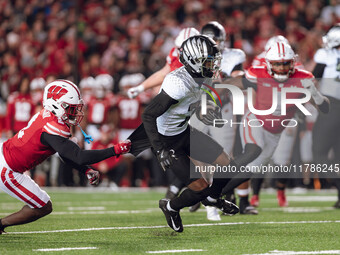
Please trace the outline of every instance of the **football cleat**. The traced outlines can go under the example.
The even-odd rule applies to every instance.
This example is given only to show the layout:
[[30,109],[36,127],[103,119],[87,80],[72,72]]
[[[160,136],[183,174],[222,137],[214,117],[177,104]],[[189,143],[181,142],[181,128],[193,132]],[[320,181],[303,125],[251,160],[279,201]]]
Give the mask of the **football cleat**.
[[239,210],[238,206],[233,203],[223,199],[218,198],[216,202],[212,202],[207,199],[203,200],[202,203],[203,205],[208,206],[212,206],[217,208],[221,210],[225,215],[229,215],[231,216],[236,214],[240,211]]
[[207,215],[207,219],[211,221],[221,221],[221,218],[216,208],[217,207],[207,206],[206,205]]
[[280,207],[287,207],[288,205],[288,201],[286,200],[285,191],[283,190],[278,190],[277,193],[277,197],[278,203]]
[[254,207],[250,205],[249,205],[245,207],[240,209],[240,214],[253,215],[257,215],[258,213],[257,209]]
[[169,227],[171,227],[174,231],[179,232],[183,232],[183,227],[181,218],[179,212],[175,211],[171,211],[167,209],[167,203],[171,200],[166,199],[163,199],[159,200],[159,207],[162,211],[164,214],[167,221]]
[[250,201],[250,205],[256,207],[260,206],[259,205],[259,196],[257,195],[253,195]]
[[340,207],[340,200],[338,200],[333,206],[334,208],[339,209]]
[[189,212],[196,212],[200,207],[201,203],[199,203],[201,202],[197,203],[194,205],[189,207]]

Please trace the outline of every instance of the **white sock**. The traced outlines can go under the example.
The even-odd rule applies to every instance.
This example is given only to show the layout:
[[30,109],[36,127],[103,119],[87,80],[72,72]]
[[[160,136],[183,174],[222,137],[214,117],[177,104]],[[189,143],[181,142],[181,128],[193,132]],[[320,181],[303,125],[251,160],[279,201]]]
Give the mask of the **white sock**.
[[173,185],[171,185],[170,188],[169,188],[172,193],[177,194],[178,194],[179,190],[179,188]]
[[207,199],[209,202],[216,203],[217,201],[218,200],[213,198],[209,196],[208,195]]

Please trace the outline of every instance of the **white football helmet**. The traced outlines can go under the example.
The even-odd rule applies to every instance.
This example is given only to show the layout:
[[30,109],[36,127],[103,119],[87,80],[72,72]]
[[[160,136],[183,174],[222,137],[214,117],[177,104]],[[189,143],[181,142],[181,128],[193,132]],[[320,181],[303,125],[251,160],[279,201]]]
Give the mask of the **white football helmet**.
[[30,83],[30,90],[34,91],[35,90],[43,90],[46,83],[45,79],[41,77],[37,77],[39,78],[34,78]]
[[216,21],[211,21],[203,26],[201,30],[201,34],[204,35],[205,35],[211,38],[217,43],[218,47],[221,51],[225,48],[226,34],[226,32],[224,28],[221,24]]
[[134,87],[140,84],[145,80],[145,76],[143,74],[139,73],[134,73],[136,74],[130,74],[124,75],[121,79],[119,83],[120,90],[122,91],[132,87]]
[[94,87],[95,83],[96,82],[94,78],[90,76],[86,77],[85,77],[80,81],[79,86],[81,90],[92,89]]
[[84,104],[81,98],[80,92],[77,86],[73,82],[66,80],[57,80],[47,85],[44,90],[43,100],[43,104],[44,108],[63,120],[66,124],[73,125],[78,125],[83,118],[84,114],[82,110]]
[[266,44],[264,49],[266,50],[264,51],[268,51],[270,47],[274,45],[274,44],[278,42],[282,42],[288,44],[290,43],[288,41],[284,36],[280,35],[276,35],[278,36],[274,36],[269,39]]
[[199,31],[192,27],[188,27],[181,30],[178,36],[176,37],[175,42],[175,46],[178,48],[180,48],[183,42],[190,37],[195,35],[199,35]]
[[191,37],[184,41],[180,49],[180,62],[185,66],[186,70],[190,73],[192,77],[199,78],[206,77],[211,78],[219,73],[221,60],[221,54],[216,44],[212,39],[207,36],[203,35],[197,35]]
[[95,77],[95,82],[100,85],[104,87],[106,91],[110,91],[112,92],[114,84],[114,80],[112,76],[108,74],[100,74]]
[[324,46],[324,48],[328,49],[332,49],[332,48],[340,46],[340,23],[338,23],[332,27],[327,33],[326,35],[322,37],[323,42]]
[[286,81],[295,71],[294,67],[295,61],[295,54],[290,45],[282,42],[278,42],[270,47],[266,53],[265,58],[267,65],[268,73],[275,79],[280,82]]

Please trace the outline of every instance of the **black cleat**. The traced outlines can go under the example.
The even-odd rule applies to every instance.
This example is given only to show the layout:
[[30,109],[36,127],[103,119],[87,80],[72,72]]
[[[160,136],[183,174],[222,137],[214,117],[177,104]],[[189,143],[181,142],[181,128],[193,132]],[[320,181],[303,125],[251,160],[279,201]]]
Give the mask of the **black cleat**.
[[199,202],[194,205],[189,207],[189,212],[196,212],[200,207],[201,203]]
[[252,215],[256,215],[258,214],[258,210],[253,206],[249,205],[243,208],[241,208],[240,213],[241,214]]
[[217,202],[211,202],[207,199],[203,200],[202,203],[203,205],[208,206],[213,206],[221,210],[222,211],[224,215],[229,215],[231,216],[236,214],[240,211],[239,210],[238,206],[231,202],[223,199],[218,198],[220,199],[217,199]]
[[167,199],[163,199],[159,200],[159,208],[161,209],[164,214],[167,221],[169,227],[171,227],[174,231],[179,232],[183,232],[183,227],[181,218],[179,212],[177,212],[169,211],[167,208],[167,203],[170,201]]
[[334,208],[339,209],[340,209],[340,200],[338,200],[333,206]]

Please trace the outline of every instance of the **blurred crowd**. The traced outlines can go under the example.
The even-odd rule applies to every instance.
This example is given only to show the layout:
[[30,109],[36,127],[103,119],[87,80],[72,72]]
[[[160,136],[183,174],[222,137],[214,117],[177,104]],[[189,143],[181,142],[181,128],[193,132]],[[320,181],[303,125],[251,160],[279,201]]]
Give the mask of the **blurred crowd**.
[[[102,148],[127,137],[141,122],[141,115],[143,108],[153,96],[153,92],[145,93],[134,99],[129,99],[126,95],[126,90],[141,83],[147,77],[164,66],[166,57],[174,45],[174,40],[182,28],[195,27],[200,31],[201,27],[209,21],[216,20],[223,24],[227,33],[228,47],[243,49],[248,57],[244,67],[248,68],[254,57],[263,51],[264,46],[270,37],[280,34],[287,38],[307,70],[311,71],[313,63],[313,55],[322,45],[321,37],[335,23],[340,21],[340,0],[273,0],[140,0],[75,0],[71,1],[39,0],[0,0],[0,130],[4,141],[24,127],[35,112],[41,109],[42,92],[44,85],[55,79],[67,79],[73,81],[80,86],[87,106],[82,128],[94,138],[94,143],[90,144],[84,142],[80,130],[74,130],[78,144],[87,148]],[[103,184],[110,186],[152,186],[167,185],[167,181],[170,177],[161,172],[157,163],[151,152],[146,152],[137,159],[123,157],[94,166],[104,174]],[[42,185],[62,186],[85,185],[83,177],[77,175],[55,157],[39,169],[34,169],[31,174],[37,178],[37,182]]]

